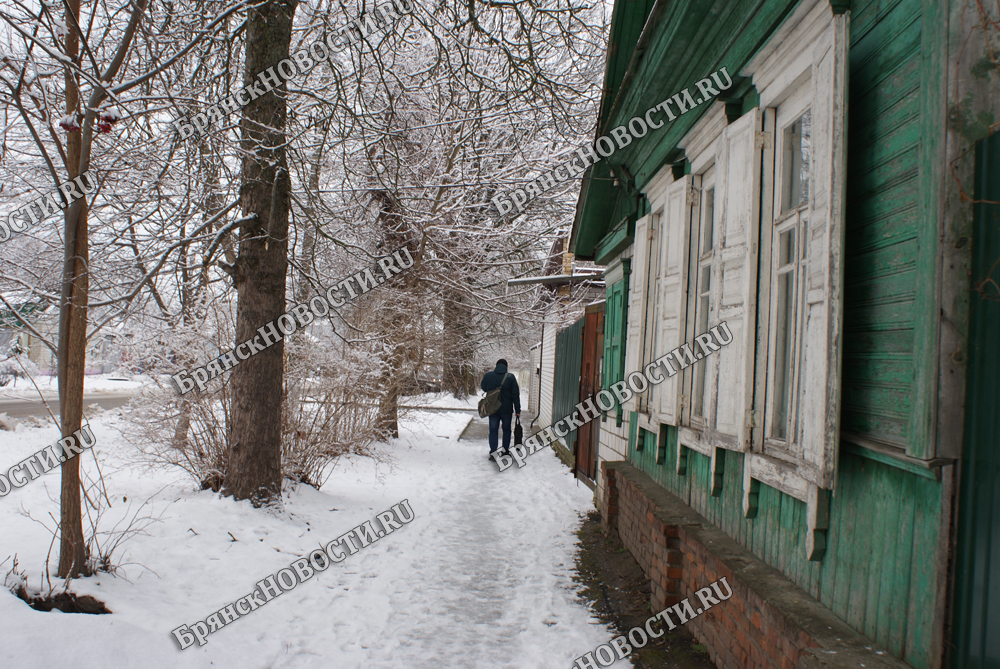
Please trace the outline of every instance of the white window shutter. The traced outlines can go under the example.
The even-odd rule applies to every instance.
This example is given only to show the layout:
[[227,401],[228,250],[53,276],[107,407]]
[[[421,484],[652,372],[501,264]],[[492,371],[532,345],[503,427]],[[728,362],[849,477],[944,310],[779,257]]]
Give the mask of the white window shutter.
[[[683,344],[687,330],[687,283],[689,252],[689,219],[691,208],[691,176],[687,175],[673,182],[667,189],[661,227],[662,237],[661,247],[660,318],[656,359]],[[680,425],[681,415],[682,374],[678,373],[658,386],[660,421],[672,425]]]
[[708,380],[712,388],[707,437],[712,445],[742,451],[749,450],[750,434],[749,418],[752,398],[755,334],[755,308],[759,233],[760,171],[764,135],[761,131],[761,112],[755,108],[724,129],[718,146],[716,158],[716,208],[718,243],[714,262],[710,322],[713,326],[724,320],[734,339],[709,358]]
[[841,353],[844,226],[844,204],[846,196],[846,101],[848,81],[848,15],[830,16],[830,28],[813,48],[812,85],[812,145],[813,151],[806,273],[801,361],[799,437],[803,461],[799,474],[821,488],[833,489],[838,451]]
[[[648,227],[651,216],[647,215],[636,220],[631,267],[631,273],[628,279],[627,336],[625,340],[625,380],[630,372],[641,371],[642,347],[642,330],[645,319],[645,296],[648,250]],[[625,411],[638,411],[637,397],[633,397],[623,404]]]

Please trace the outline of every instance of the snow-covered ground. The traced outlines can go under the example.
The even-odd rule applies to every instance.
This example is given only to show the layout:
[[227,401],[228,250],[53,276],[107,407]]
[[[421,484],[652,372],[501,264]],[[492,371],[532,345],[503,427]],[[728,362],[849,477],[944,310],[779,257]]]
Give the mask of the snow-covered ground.
[[[468,667],[525,669],[571,667],[575,658],[613,637],[577,598],[572,576],[576,530],[593,494],[550,454],[533,457],[526,467],[501,472],[486,457],[486,442],[456,441],[471,416],[466,412],[410,412],[401,437],[385,447],[391,466],[364,459],[341,461],[321,492],[303,485],[286,493],[280,517],[207,491],[194,491],[192,482],[179,472],[146,469],[130,463],[134,451],[114,428],[118,417],[110,412],[91,422],[97,441],[96,452],[113,506],[103,529],[132,514],[160,519],[124,546],[121,578],[105,574],[73,582],[72,591],[96,596],[114,612],[110,616],[37,612],[0,588],[1,667],[34,669],[56,665],[78,668],[228,667],[241,668],[316,667],[402,669]],[[255,583],[404,499],[409,499],[415,520],[208,637],[207,645],[179,650],[169,630],[194,623],[254,590]],[[38,588],[51,537],[42,526],[21,513],[51,524],[50,514],[58,517],[59,474],[55,470],[0,499],[0,561],[15,554],[33,589]],[[0,432],[0,470],[56,440],[55,429],[21,427],[14,432]],[[84,460],[87,471],[95,472],[95,456],[87,453]],[[0,570],[0,578],[10,567],[9,559]]]
[[[118,393],[135,392],[143,386],[154,383],[153,379],[146,375],[101,374],[85,376],[84,393]],[[17,379],[6,386],[0,387],[0,398],[37,398],[39,389],[47,397],[53,397],[58,395],[58,382],[56,376],[47,376],[39,375],[34,378],[35,386],[27,379]],[[169,377],[164,376],[160,383],[165,383],[169,381]]]
[[452,393],[444,392],[438,393],[428,393],[416,396],[406,396],[400,399],[400,403],[409,406],[414,406],[443,408],[476,409],[481,395],[471,396],[463,400],[456,399]]

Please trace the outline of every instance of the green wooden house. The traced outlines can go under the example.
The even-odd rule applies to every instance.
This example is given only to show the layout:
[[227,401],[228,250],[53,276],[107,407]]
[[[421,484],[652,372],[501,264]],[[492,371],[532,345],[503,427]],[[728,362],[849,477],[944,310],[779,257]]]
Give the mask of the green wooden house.
[[607,135],[724,67],[733,83],[710,100],[694,94],[695,106],[592,166],[584,179],[569,247],[577,256],[607,267],[603,386],[607,387],[724,320],[734,335],[732,344],[610,411],[600,422],[597,504],[650,575],[655,605],[672,602],[711,575],[728,574],[739,583],[736,612],[700,617],[690,624],[719,666],[890,666],[980,668],[1000,666],[1000,490],[998,293],[1000,262],[1000,135],[991,136],[1000,106],[1000,8],[973,0],[616,0],[597,135]]

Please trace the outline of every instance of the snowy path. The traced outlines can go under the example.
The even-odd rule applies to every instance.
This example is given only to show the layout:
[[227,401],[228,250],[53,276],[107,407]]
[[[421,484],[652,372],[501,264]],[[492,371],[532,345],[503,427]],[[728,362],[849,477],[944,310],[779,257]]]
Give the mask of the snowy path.
[[[94,424],[111,498],[153,499],[153,514],[163,513],[162,521],[128,544],[127,563],[127,581],[103,575],[74,583],[74,591],[96,595],[115,613],[93,616],[35,612],[0,590],[0,626],[17,642],[0,645],[0,666],[38,668],[57,662],[76,667],[215,667],[460,668],[570,668],[574,658],[612,638],[576,597],[572,575],[575,535],[581,513],[591,507],[591,494],[550,454],[534,455],[523,469],[500,472],[486,458],[486,442],[455,441],[468,421],[468,413],[418,413],[402,438],[387,448],[396,462],[391,469],[362,459],[340,466],[320,492],[304,486],[287,495],[282,519],[206,492],[195,492],[177,474],[136,470],[121,462],[129,448],[106,420]],[[190,625],[249,592],[259,580],[403,499],[410,500],[414,521],[208,637],[208,644],[179,651],[168,631],[181,624]],[[21,503],[36,519],[58,509],[47,497],[58,492],[58,477],[51,474],[0,500],[0,560],[16,551],[35,588],[49,539],[39,526],[16,513]],[[44,444],[48,429],[0,433],[0,467]]]
[[[567,584],[544,583],[532,565],[543,560],[546,546],[536,545],[540,538],[534,531],[533,522],[538,512],[532,509],[531,491],[516,485],[508,485],[488,462],[483,462],[461,483],[461,487],[434,516],[441,529],[436,541],[440,549],[412,565],[414,579],[425,584],[408,603],[402,591],[394,597],[392,626],[399,628],[402,645],[413,649],[408,656],[431,658],[427,663],[412,666],[455,667],[475,666],[512,667],[530,666],[519,637],[533,626],[558,624],[558,614],[537,616],[552,603],[538,600],[539,589],[552,586],[565,588]],[[455,645],[464,649],[461,657],[440,655],[434,650],[441,638],[450,638]],[[481,442],[471,452],[477,454],[484,450]],[[406,624],[411,615],[415,622]]]

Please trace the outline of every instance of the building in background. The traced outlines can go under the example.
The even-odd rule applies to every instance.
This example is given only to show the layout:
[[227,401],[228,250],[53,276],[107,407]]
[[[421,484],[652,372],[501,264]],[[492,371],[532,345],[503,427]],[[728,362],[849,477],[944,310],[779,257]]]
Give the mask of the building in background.
[[[0,361],[18,352],[24,353],[34,366],[29,373],[45,376],[55,376],[57,368],[57,357],[46,342],[56,347],[58,340],[58,325],[59,311],[57,306],[45,300],[31,298],[14,294],[4,294],[3,298],[13,309],[0,302]],[[123,332],[123,326],[119,325],[112,330],[90,340],[87,347],[86,374],[105,374],[114,372],[137,373],[144,371],[147,363],[139,359],[133,349],[134,334]],[[15,365],[11,369],[20,369]]]
[[16,294],[4,294],[7,305],[0,302],[0,359],[4,359],[16,352],[26,353],[28,359],[36,365],[41,373],[54,373],[56,366],[56,358],[42,338],[55,343],[58,339],[58,307],[42,299],[34,299]]
[[[592,360],[593,351],[585,346],[584,335],[585,314],[602,311],[604,285],[600,270],[593,263],[575,261],[572,254],[565,250],[565,238],[560,237],[552,244],[540,277],[512,280],[508,285],[539,284],[542,298],[548,302],[544,310],[541,341],[530,350],[533,368],[532,385],[528,392],[529,405],[535,417],[530,431],[538,431],[569,414],[581,397],[581,371],[586,348]],[[553,445],[555,452],[580,475],[575,462],[584,455],[578,455],[577,431],[572,431]],[[596,452],[586,460],[592,463],[584,480],[594,486]],[[591,316],[590,332],[595,332],[596,324]]]

